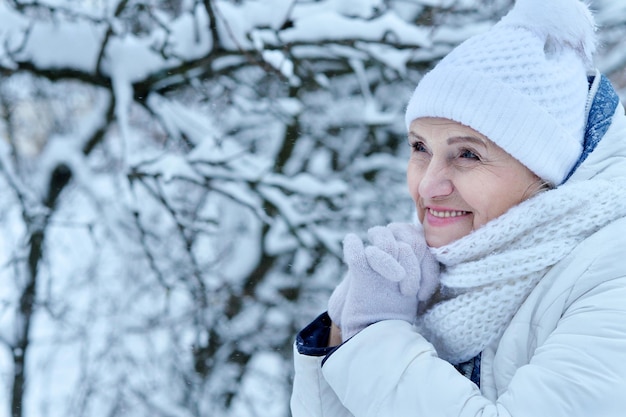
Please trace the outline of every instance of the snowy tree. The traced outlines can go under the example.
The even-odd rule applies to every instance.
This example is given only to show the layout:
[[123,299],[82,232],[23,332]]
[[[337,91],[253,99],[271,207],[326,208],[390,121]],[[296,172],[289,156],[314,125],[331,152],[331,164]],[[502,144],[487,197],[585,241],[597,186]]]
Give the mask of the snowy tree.
[[[344,235],[393,220],[411,220],[412,209],[403,179],[408,152],[402,118],[404,106],[419,77],[460,41],[487,28],[510,8],[511,0],[65,0],[7,0],[0,4],[0,185],[0,312],[1,416],[288,416],[292,341],[297,330],[325,307],[326,298],[343,274],[340,243]],[[602,42],[598,63],[618,86],[626,86],[625,5],[621,1],[595,0]]]

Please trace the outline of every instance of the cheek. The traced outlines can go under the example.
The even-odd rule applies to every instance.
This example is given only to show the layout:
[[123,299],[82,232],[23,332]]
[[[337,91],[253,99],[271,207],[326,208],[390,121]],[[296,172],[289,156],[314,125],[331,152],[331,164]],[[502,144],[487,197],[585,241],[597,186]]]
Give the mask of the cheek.
[[410,165],[407,170],[407,184],[409,193],[416,204],[419,199],[419,188],[420,178],[421,178],[418,174],[417,170],[413,168],[413,170]]
[[419,222],[423,224],[424,218],[424,212],[421,208],[419,201],[420,200],[419,187],[422,176],[420,175],[418,170],[409,168],[407,171],[407,184],[409,193],[411,197],[415,204],[416,209]]
[[523,200],[523,194],[526,186],[520,187],[513,181],[500,184],[495,187],[484,187],[482,191],[483,198],[475,202],[478,207],[477,214],[474,220],[474,227],[477,228],[482,226],[488,222],[500,216],[519,203]]

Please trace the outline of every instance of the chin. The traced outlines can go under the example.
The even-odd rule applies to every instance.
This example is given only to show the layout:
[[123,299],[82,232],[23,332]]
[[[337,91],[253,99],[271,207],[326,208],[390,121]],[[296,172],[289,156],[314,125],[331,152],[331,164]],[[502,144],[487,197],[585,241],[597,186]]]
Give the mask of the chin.
[[430,231],[426,230],[424,236],[427,244],[431,247],[436,248],[447,245],[463,237],[469,233],[457,233],[451,234],[438,232],[438,233],[428,232]]
[[430,236],[427,234],[425,234],[425,239],[428,246],[432,248],[437,248],[443,246],[450,243],[438,236]]

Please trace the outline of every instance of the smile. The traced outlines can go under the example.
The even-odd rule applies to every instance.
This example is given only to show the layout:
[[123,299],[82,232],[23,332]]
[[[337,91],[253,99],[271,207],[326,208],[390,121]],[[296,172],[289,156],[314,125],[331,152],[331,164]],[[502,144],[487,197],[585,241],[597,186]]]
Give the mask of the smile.
[[456,217],[465,215],[469,213],[470,212],[464,211],[440,211],[434,210],[429,208],[428,210],[431,215],[435,217],[442,218]]

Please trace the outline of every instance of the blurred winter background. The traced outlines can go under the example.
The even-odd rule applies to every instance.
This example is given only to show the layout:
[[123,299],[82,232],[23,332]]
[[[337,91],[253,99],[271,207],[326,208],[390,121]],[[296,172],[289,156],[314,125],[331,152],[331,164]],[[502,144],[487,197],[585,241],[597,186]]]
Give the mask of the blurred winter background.
[[[0,0],[0,417],[200,416],[225,417],[287,417],[292,372],[291,349],[296,331],[324,309],[328,295],[343,273],[340,243],[345,234],[394,220],[410,220],[412,207],[405,190],[404,175],[407,153],[402,110],[419,77],[456,44],[488,27],[511,7],[508,0]],[[626,1],[594,0],[601,42],[597,64],[626,95]]]

